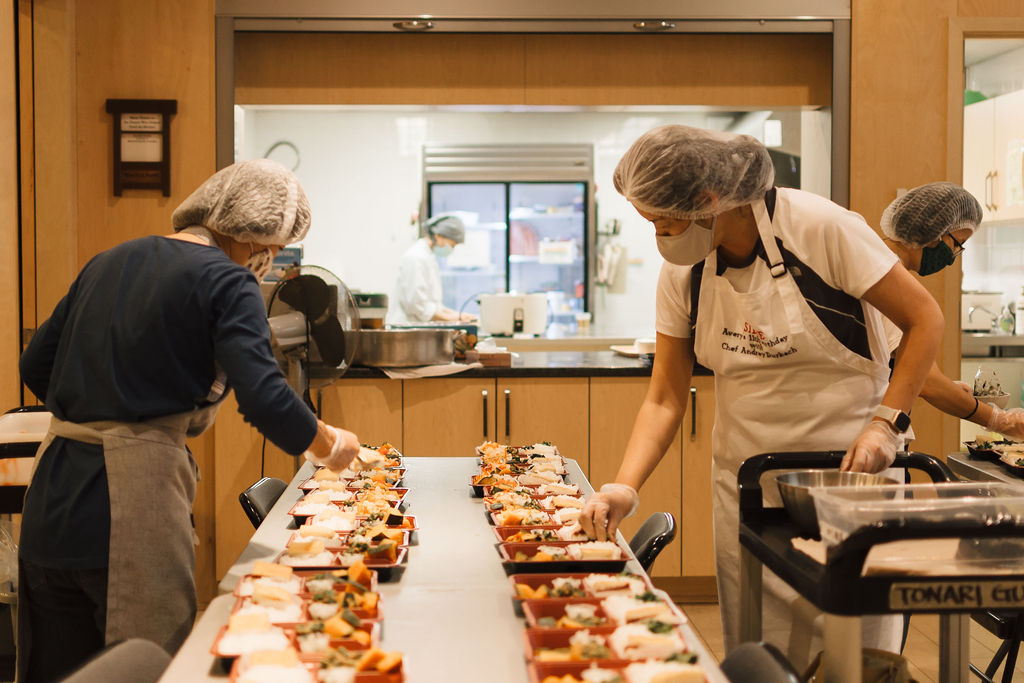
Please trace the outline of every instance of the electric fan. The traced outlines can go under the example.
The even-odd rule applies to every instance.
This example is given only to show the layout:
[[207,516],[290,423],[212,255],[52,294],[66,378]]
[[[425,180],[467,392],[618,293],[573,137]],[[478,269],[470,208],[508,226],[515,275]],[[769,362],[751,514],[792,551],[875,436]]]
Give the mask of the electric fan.
[[353,361],[358,351],[360,323],[358,309],[350,291],[338,277],[328,270],[319,266],[303,265],[289,272],[274,288],[268,300],[268,319],[271,330],[272,347],[289,383],[316,412],[309,395],[310,378],[330,381],[343,375]]

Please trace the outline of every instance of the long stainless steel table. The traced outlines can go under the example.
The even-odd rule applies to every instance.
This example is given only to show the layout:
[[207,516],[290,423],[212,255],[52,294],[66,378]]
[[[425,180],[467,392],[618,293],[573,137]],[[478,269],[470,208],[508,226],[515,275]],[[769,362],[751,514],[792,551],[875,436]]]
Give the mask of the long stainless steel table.
[[966,453],[959,452],[947,455],[947,463],[951,470],[963,479],[982,481],[1001,481],[1020,486],[1024,486],[1024,479],[1013,475],[994,462],[973,459]]
[[[523,652],[524,621],[513,613],[513,592],[494,547],[496,540],[479,499],[471,497],[470,477],[478,468],[476,458],[468,457],[405,458],[408,513],[417,517],[419,543],[410,548],[407,567],[399,581],[379,584],[383,616],[382,647],[403,652],[407,682],[424,683],[443,679],[448,683],[525,683],[529,680]],[[226,623],[235,600],[229,593],[257,560],[272,560],[285,545],[295,525],[287,512],[302,495],[297,486],[313,472],[308,463],[299,471],[219,586],[223,594],[212,601],[161,679],[162,683],[224,682],[227,675],[209,651],[219,627]],[[690,649],[697,653],[711,683],[728,682],[688,623],[681,629]],[[567,479],[589,494],[593,489],[574,460],[567,460]],[[633,559],[627,568],[639,574],[643,571]]]

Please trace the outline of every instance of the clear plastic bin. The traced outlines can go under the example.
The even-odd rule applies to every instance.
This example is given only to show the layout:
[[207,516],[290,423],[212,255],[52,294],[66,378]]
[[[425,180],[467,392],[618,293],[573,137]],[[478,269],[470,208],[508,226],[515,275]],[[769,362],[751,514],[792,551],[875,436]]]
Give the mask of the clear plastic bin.
[[1004,523],[1010,519],[1016,524],[1024,524],[1024,487],[1003,482],[964,482],[950,483],[916,484],[900,486],[842,487],[812,488],[810,492],[814,499],[822,539],[827,546],[837,545],[858,529],[878,523],[893,520],[905,522],[963,522],[974,521],[980,524]]

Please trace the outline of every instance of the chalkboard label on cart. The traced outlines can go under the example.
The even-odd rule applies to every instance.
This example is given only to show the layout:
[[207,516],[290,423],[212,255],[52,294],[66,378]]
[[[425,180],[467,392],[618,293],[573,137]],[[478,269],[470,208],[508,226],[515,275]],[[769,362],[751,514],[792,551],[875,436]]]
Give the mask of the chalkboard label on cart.
[[985,581],[957,582],[900,582],[892,584],[889,595],[889,608],[896,610],[969,610],[977,608],[1017,608],[1024,607],[1024,583],[1009,581]]

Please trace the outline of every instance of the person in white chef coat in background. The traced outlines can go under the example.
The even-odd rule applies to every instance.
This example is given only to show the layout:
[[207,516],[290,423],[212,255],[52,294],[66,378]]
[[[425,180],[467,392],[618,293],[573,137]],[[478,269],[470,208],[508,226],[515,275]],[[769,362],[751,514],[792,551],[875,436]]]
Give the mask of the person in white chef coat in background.
[[425,235],[417,240],[403,255],[399,267],[396,289],[397,306],[392,307],[390,322],[427,322],[431,321],[474,322],[477,316],[459,312],[445,306],[442,301],[443,291],[437,258],[450,255],[454,247],[465,241],[465,225],[459,217],[453,214],[439,214],[424,223]]
[[[588,499],[580,521],[587,534],[600,540],[613,535],[622,519],[636,510],[639,489],[667,451],[684,415],[695,360],[715,372],[716,408],[712,442],[713,506],[718,587],[726,651],[738,646],[740,614],[737,469],[745,459],[765,452],[847,450],[839,466],[852,471],[880,472],[892,464],[911,407],[935,358],[944,323],[938,305],[859,215],[806,191],[773,187],[774,171],[767,150],[753,137],[672,125],[657,128],[641,136],[622,157],[613,175],[614,185],[653,226],[659,250],[664,258],[657,291],[656,350],[649,390],[638,414],[617,477]],[[763,638],[783,650],[799,670],[821,649],[822,615],[766,569]],[[902,629],[901,617],[865,617],[863,646],[898,651]],[[889,356],[880,312],[895,322],[905,338],[890,379]]]
[[[893,201],[883,212],[880,222],[883,240],[898,257],[904,267],[923,276],[936,273],[952,264],[965,247],[965,243],[980,227],[983,215],[980,203],[963,187],[951,182],[933,182],[912,189]],[[943,412],[985,427],[989,430],[1017,439],[1024,439],[1024,408],[1004,410],[978,400],[973,394],[973,387],[947,378],[933,362],[920,396]],[[891,351],[897,354],[902,335],[895,325],[886,319],[886,333]]]

